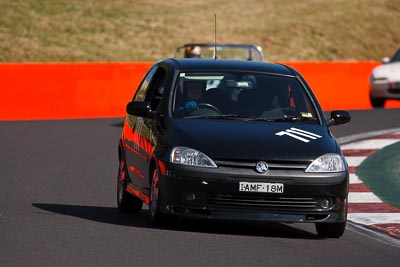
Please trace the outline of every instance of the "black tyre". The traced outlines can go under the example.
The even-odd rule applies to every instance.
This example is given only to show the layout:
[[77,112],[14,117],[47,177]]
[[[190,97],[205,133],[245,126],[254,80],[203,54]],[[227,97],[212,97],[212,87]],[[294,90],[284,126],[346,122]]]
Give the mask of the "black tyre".
[[372,98],[370,95],[370,101],[371,105],[375,108],[383,108],[385,104],[386,100],[387,99],[379,98]]
[[319,234],[317,235],[321,237],[334,238],[338,238],[342,236],[345,230],[346,226],[346,221],[338,223],[317,223],[315,224],[317,233]]
[[117,202],[118,208],[121,212],[125,213],[129,212],[130,213],[139,213],[141,210],[143,205],[143,201],[140,199],[130,194],[126,191],[126,178],[128,174],[127,174],[125,165],[125,161],[121,158],[119,165],[117,181]]
[[160,225],[164,223],[165,223],[166,215],[162,214],[160,210],[159,202],[161,195],[161,193],[159,183],[159,176],[157,168],[154,168],[151,183],[150,195],[149,208],[149,212],[150,222],[154,225]]

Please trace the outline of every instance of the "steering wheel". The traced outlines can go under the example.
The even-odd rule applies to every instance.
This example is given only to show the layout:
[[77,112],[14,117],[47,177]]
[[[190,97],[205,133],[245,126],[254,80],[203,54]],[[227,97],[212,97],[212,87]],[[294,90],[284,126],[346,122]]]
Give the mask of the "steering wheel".
[[209,109],[213,110],[218,113],[220,114],[222,113],[218,108],[211,104],[207,103],[198,103],[197,105],[199,109]]

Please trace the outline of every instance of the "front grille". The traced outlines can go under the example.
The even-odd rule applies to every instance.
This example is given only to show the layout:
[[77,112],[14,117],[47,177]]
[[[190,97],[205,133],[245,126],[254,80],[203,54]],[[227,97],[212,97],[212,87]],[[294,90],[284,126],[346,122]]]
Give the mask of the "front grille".
[[400,88],[395,88],[387,90],[391,93],[396,94],[400,94]]
[[[305,170],[310,163],[311,162],[299,162],[277,161],[266,161],[269,167],[269,169],[275,169],[277,170],[282,169],[289,170],[287,169],[296,170]],[[255,167],[258,161],[248,161],[246,162],[242,161],[238,161],[216,160],[216,164],[219,166],[223,167],[238,168],[255,169]]]
[[254,196],[244,195],[235,195],[215,193],[209,196],[208,203],[214,206],[224,207],[236,209],[241,209],[268,210],[314,210],[319,207],[318,200],[314,198],[299,198],[277,197]]

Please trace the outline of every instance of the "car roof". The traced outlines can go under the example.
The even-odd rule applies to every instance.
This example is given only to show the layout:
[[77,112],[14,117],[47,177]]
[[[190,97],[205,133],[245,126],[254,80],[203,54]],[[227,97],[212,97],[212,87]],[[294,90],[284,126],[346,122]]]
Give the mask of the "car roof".
[[225,71],[234,71],[257,72],[262,72],[285,75],[293,76],[297,74],[290,68],[284,65],[272,63],[251,61],[239,60],[213,59],[200,59],[178,58],[171,58],[166,60],[171,60],[176,65],[176,69],[180,71],[185,71],[202,70],[206,71],[210,70]]

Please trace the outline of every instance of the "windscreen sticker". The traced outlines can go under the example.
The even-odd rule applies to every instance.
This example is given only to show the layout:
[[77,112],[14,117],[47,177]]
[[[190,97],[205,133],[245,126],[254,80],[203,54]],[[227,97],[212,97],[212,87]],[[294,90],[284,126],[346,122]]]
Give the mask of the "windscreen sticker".
[[303,142],[307,143],[311,141],[311,140],[315,140],[321,138],[322,138],[322,136],[303,130],[295,128],[292,127],[292,128],[282,131],[275,133],[275,135],[282,136],[286,135],[287,136],[291,137]]
[[306,112],[301,112],[301,117],[306,118],[312,118],[313,117],[312,113]]

